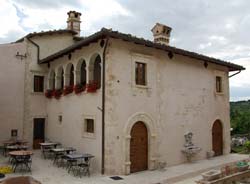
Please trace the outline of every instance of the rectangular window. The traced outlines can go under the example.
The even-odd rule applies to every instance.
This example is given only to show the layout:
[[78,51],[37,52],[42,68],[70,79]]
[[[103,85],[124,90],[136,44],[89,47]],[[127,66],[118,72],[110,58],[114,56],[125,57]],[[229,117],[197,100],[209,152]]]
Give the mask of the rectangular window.
[[85,132],[90,133],[94,133],[94,119],[85,119]]
[[17,137],[18,135],[18,130],[16,129],[12,129],[11,132],[11,137]]
[[35,74],[34,79],[34,92],[43,92],[44,90],[44,77],[42,76],[36,76]]
[[135,79],[136,85],[144,85],[145,87],[146,83],[146,64],[144,63],[136,62],[135,65]]
[[217,93],[221,93],[222,91],[222,77],[218,76],[216,76],[216,91]]

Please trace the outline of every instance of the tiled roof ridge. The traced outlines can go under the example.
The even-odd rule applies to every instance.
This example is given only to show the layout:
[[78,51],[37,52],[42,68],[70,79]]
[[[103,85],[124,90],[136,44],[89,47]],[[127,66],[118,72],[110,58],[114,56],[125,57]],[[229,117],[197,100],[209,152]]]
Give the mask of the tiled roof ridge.
[[43,31],[43,30],[39,32],[34,32],[30,33],[16,41],[16,43],[19,42],[23,41],[24,38],[30,38],[36,36],[41,36],[51,34],[56,34],[67,33],[71,33],[73,35],[79,34],[77,32],[72,30],[66,29],[55,29],[53,30]]
[[185,56],[194,58],[200,60],[209,62],[221,65],[226,66],[234,70],[244,70],[245,68],[239,65],[221,60],[222,59],[219,59],[194,52],[189,51],[171,46],[167,45],[163,45],[158,43],[154,43],[153,41],[144,39],[145,38],[140,38],[133,35],[129,34],[122,33],[118,31],[113,31],[112,29],[102,28],[101,30],[83,39],[68,47],[41,60],[39,63],[46,63],[51,61],[71,52],[76,49],[80,48],[85,45],[89,44],[89,43],[105,37],[108,37],[120,39],[127,41],[134,42],[134,43],[144,45],[148,47],[151,47],[162,50]]

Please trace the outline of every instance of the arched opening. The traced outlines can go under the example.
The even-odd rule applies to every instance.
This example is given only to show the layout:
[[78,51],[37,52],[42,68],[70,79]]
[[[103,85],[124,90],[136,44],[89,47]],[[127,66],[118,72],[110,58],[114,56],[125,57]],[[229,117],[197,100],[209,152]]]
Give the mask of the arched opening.
[[63,89],[64,87],[64,71],[62,66],[58,68],[57,73],[56,90],[57,89]]
[[61,80],[61,85],[60,89],[62,89],[63,91],[64,87],[64,71],[62,69]]
[[49,82],[48,89],[53,90],[55,89],[55,73],[53,69],[50,73],[49,78]]
[[212,130],[212,148],[214,152],[214,156],[219,156],[223,154],[223,129],[222,124],[220,120],[216,120],[213,125]]
[[75,66],[71,65],[70,72],[70,76],[69,85],[72,86],[74,85],[74,67]]
[[130,172],[132,173],[141,171],[149,169],[148,168],[148,133],[147,128],[143,122],[139,121],[133,125],[133,126],[130,133],[131,137],[130,142],[130,161],[131,163],[130,168]]
[[86,79],[87,81],[86,76],[86,63],[83,59],[82,65],[81,63],[80,74],[80,84],[84,86],[86,85]]
[[92,57],[90,61],[89,70],[89,84],[93,84],[93,82],[96,86],[98,90],[101,86],[101,59],[100,55],[96,55],[92,56]]
[[65,69],[65,87],[67,87],[72,86],[73,88],[74,82],[74,65],[72,63],[68,63]]

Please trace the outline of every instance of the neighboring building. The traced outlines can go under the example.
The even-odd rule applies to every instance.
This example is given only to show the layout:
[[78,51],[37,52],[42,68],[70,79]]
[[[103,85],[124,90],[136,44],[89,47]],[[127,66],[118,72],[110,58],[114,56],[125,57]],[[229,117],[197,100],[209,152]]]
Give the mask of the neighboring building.
[[170,27],[157,23],[152,30],[155,42],[149,41],[111,30],[104,29],[86,38],[79,37],[80,29],[80,13],[71,10],[68,14],[68,28],[64,30],[32,33],[14,43],[1,45],[0,82],[2,86],[0,101],[0,119],[2,123],[1,140],[10,138],[10,131],[17,128],[19,137],[28,140],[34,148],[40,147],[38,143],[47,139],[60,142],[64,145],[74,147],[80,152],[86,152],[96,155],[91,167],[97,172],[104,172],[108,174],[127,174],[138,171],[157,168],[159,164],[175,165],[185,162],[186,158],[182,152],[185,142],[184,135],[189,132],[193,133],[193,143],[202,149],[195,159],[205,159],[208,152],[214,151],[216,155],[229,154],[230,150],[229,88],[229,72],[244,70],[242,66],[237,65],[173,47],[168,45],[171,31]]

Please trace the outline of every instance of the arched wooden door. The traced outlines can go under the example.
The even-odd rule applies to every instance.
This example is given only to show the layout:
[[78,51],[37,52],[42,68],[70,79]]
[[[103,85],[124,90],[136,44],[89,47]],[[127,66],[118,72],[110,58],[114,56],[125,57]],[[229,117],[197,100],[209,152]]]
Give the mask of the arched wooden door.
[[214,157],[215,156],[218,156],[223,154],[223,132],[222,123],[218,120],[216,120],[213,125],[212,132],[212,144],[213,150],[215,153]]
[[135,123],[131,130],[130,150],[130,163],[131,161],[130,172],[132,173],[141,171],[149,169],[148,168],[148,136],[147,129],[144,123],[142,122],[138,122],[136,123]]

